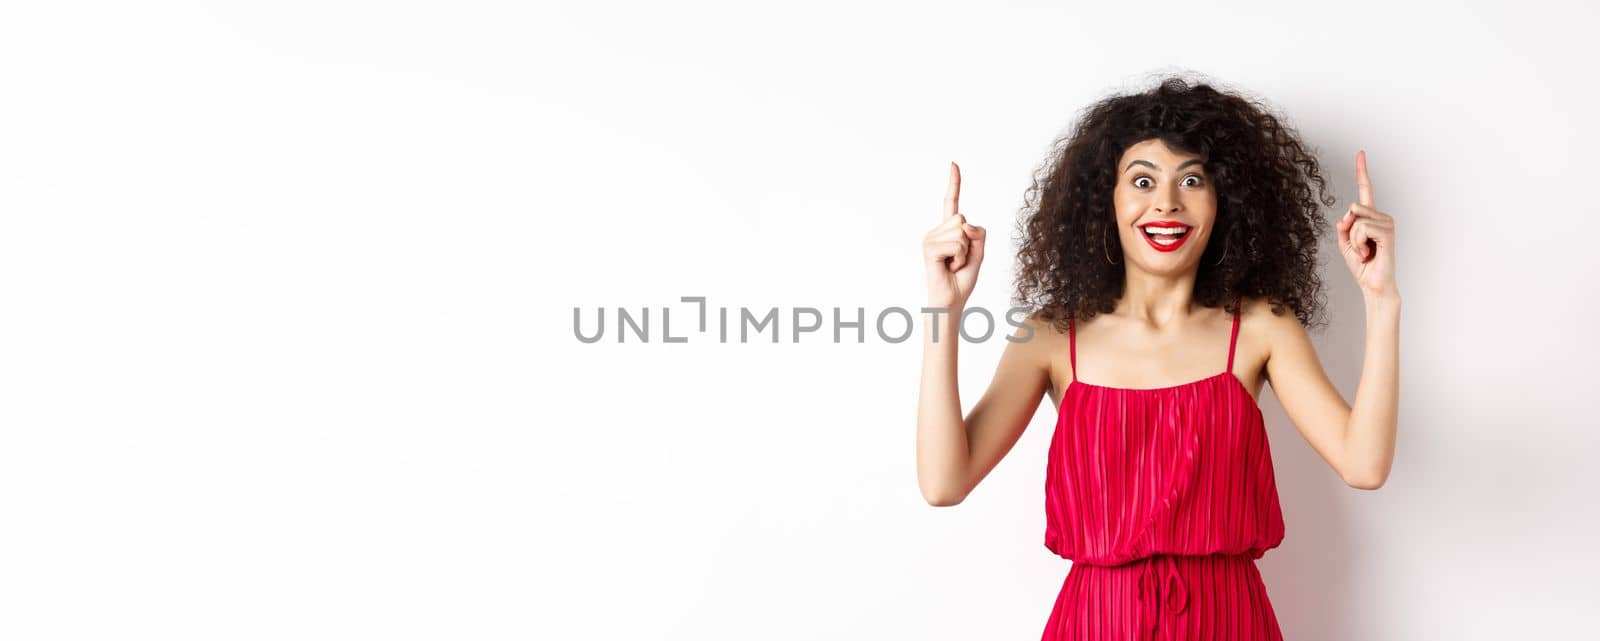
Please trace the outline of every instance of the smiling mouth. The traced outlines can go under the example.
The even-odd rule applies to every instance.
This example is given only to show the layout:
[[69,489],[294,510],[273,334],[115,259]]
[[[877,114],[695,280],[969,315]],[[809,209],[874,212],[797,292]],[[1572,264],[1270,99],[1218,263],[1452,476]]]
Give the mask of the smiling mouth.
[[1172,246],[1180,243],[1192,229],[1191,227],[1166,227],[1146,226],[1139,229],[1154,243],[1164,246]]

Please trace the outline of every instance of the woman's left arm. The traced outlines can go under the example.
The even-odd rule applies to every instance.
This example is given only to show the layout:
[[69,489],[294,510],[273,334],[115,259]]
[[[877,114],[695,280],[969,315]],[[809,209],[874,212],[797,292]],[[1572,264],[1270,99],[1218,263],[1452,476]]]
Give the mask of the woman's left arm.
[[1363,151],[1357,154],[1358,202],[1352,204],[1337,226],[1342,258],[1361,290],[1365,304],[1365,344],[1362,369],[1353,408],[1346,404],[1323,370],[1308,336],[1294,317],[1271,320],[1266,377],[1288,416],[1322,458],[1352,487],[1375,490],[1383,485],[1391,469],[1397,432],[1400,301],[1394,278],[1394,218],[1376,209]]

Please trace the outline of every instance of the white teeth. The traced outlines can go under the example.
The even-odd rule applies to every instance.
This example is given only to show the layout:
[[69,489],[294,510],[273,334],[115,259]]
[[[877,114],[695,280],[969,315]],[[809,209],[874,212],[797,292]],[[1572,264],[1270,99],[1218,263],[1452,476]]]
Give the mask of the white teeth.
[[1141,228],[1152,235],[1181,235],[1190,229],[1186,227],[1175,227],[1165,228],[1148,226]]

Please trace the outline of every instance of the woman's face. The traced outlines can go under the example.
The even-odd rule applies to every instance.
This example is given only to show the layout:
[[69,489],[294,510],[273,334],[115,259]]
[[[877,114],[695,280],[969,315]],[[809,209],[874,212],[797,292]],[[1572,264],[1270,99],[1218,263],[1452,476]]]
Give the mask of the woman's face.
[[[1136,266],[1153,273],[1173,274],[1196,268],[1210,237],[1216,215],[1217,201],[1211,178],[1197,156],[1172,150],[1157,138],[1131,145],[1121,156],[1113,197],[1118,233],[1123,249],[1123,256],[1130,266]],[[1187,232],[1177,236],[1145,233],[1146,226],[1159,223],[1178,224],[1174,229]]]

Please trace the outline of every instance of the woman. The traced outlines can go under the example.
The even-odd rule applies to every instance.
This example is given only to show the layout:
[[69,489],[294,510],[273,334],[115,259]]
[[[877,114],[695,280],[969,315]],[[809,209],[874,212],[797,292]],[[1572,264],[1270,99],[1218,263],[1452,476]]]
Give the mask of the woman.
[[951,312],[926,314],[917,442],[918,481],[928,503],[945,506],[960,503],[1015,444],[1047,390],[1059,411],[1046,468],[1046,547],[1072,562],[1046,625],[1043,639],[1282,639],[1255,561],[1281,541],[1284,531],[1268,441],[1256,398],[1268,380],[1292,423],[1327,464],[1352,488],[1378,489],[1389,475],[1396,435],[1399,299],[1394,278],[1394,218],[1376,209],[1363,150],[1355,157],[1359,198],[1335,225],[1344,262],[1366,300],[1366,346],[1354,407],[1346,403],[1323,370],[1306,332],[1322,312],[1316,257],[1324,222],[1318,204],[1334,205],[1315,158],[1294,132],[1259,104],[1210,86],[1171,79],[1144,93],[1106,98],[1088,109],[1036,174],[1021,221],[1016,299],[1033,311],[1005,349],[989,388],[963,420],[956,380],[957,324],[982,262],[986,232],[959,213],[960,169],[953,164],[942,220],[924,239],[930,306]]

